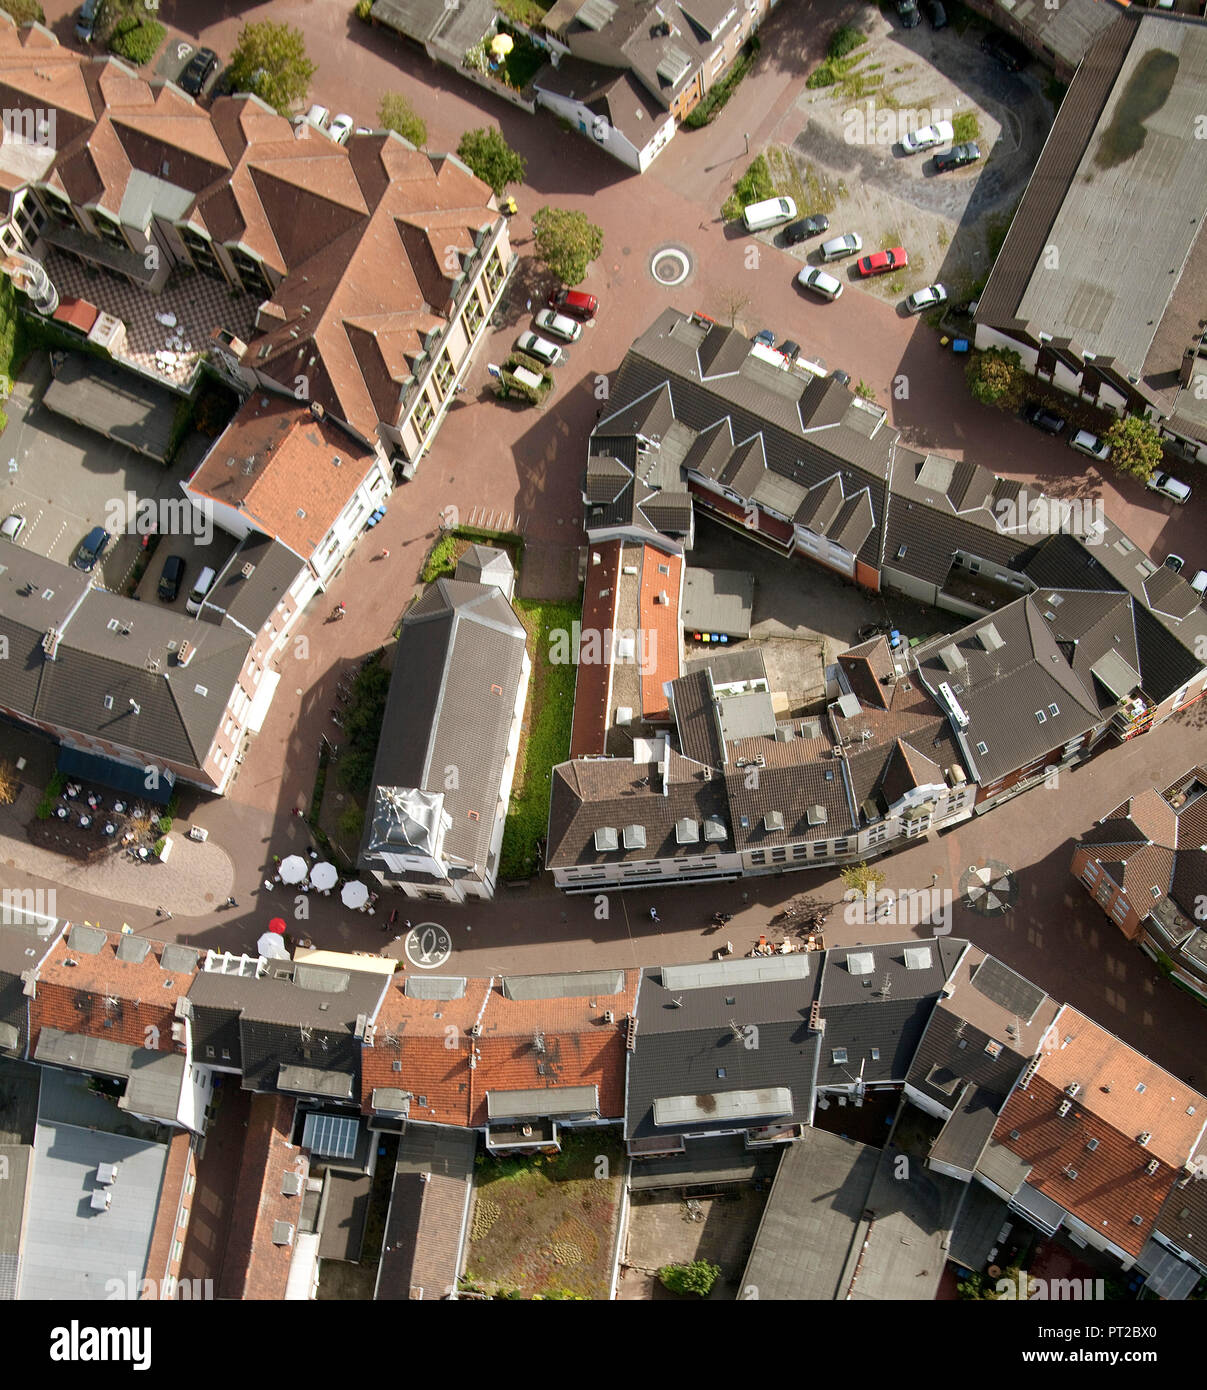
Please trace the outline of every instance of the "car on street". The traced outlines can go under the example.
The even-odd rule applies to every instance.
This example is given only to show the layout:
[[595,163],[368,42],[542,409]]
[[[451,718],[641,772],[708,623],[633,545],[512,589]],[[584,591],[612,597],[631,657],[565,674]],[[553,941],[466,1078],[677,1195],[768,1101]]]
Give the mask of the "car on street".
[[822,243],[820,253],[823,262],[831,262],[859,252],[862,248],[862,239],[858,234],[850,233]]
[[174,554],[168,556],[164,564],[157,590],[159,600],[166,602],[173,602],[179,594],[186,567],[186,563],[183,557]]
[[219,65],[218,55],[211,48],[200,48],[195,52],[178,79],[177,85],[187,94],[194,97],[201,95],[208,81]]
[[905,302],[906,310],[912,314],[920,313],[946,304],[948,300],[948,290],[941,284],[934,284],[909,294]]
[[951,171],[977,162],[982,157],[979,147],[974,141],[953,146],[953,148],[935,155],[933,163],[936,172],[942,173]]
[[74,567],[84,572],[93,570],[104,554],[112,538],[109,532],[103,527],[97,526],[91,529],[80,545],[73,560]]
[[331,118],[330,110],[321,104],[316,103],[312,105],[304,115],[293,118],[295,125],[300,126],[306,124],[310,124],[321,130],[326,130]]
[[783,230],[787,245],[796,245],[810,237],[821,234],[829,229],[829,218],[824,214],[816,214],[804,218],[790,224]]
[[849,373],[841,369],[835,369],[830,374],[831,379],[844,386],[849,386],[851,379]]
[[764,329],[755,334],[752,340],[755,344],[771,348],[775,347],[775,336],[770,330]]
[[346,144],[356,128],[355,120],[349,115],[342,113],[336,115],[331,123],[327,133],[337,143],[341,145]]
[[1191,488],[1165,471],[1157,471],[1146,482],[1146,487],[1162,496],[1179,504],[1184,504],[1191,497]]
[[77,39],[86,43],[92,40],[102,0],[84,0],[77,15],[74,27],[74,32]]
[[919,12],[917,0],[896,0],[897,13],[903,28],[912,29],[918,26],[921,22],[921,16]]
[[576,342],[583,333],[582,325],[565,315],[561,315],[550,309],[542,309],[536,313],[534,320],[536,327],[552,337],[568,343]]
[[810,291],[831,302],[841,296],[844,287],[838,279],[819,267],[804,267],[797,276],[797,282],[802,288]]
[[1100,462],[1104,462],[1109,458],[1111,450],[1109,445],[1097,435],[1089,431],[1079,429],[1070,441],[1069,447]]
[[18,539],[26,524],[26,518],[19,514],[10,514],[0,525],[0,535],[14,542]]
[[1190,582],[1192,590],[1201,597],[1207,592],[1207,570],[1199,570],[1194,576]]
[[1185,562],[1183,557],[1175,553],[1170,553],[1165,558],[1162,565],[1170,570],[1177,575],[1183,570]]
[[1032,401],[1024,404],[1021,414],[1023,419],[1029,424],[1045,433],[1055,437],[1064,432],[1067,420],[1046,407],[1041,403]]
[[560,364],[563,360],[563,351],[554,344],[532,332],[523,332],[517,338],[515,346],[517,350],[535,358],[546,366],[552,367]]
[[584,322],[594,318],[598,310],[598,300],[595,296],[577,290],[561,289],[549,295],[548,304],[562,313]]
[[923,127],[915,131],[907,132],[901,138],[900,145],[904,152],[911,155],[954,140],[954,129],[952,123],[947,121],[941,121]]
[[795,361],[801,352],[801,348],[799,344],[791,340],[785,340],[779,344],[778,352],[784,357],[787,362],[791,363]]
[[861,258],[857,263],[858,273],[865,278],[904,268],[908,265],[908,257],[904,247],[896,247]]
[[944,6],[940,0],[929,0],[927,7],[928,16],[933,29],[937,30],[945,28],[948,23],[948,17]]
[[997,31],[992,31],[983,37],[980,44],[981,50],[1010,72],[1018,72],[1029,62],[1029,54],[1025,47],[1011,38]]

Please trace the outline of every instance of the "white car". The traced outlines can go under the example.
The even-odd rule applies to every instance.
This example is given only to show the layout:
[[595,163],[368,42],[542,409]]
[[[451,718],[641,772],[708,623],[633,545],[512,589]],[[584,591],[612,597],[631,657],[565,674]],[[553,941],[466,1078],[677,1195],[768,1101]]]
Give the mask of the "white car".
[[26,518],[18,514],[10,514],[0,525],[0,534],[11,541],[16,542],[24,528],[26,523]]
[[330,137],[340,145],[346,144],[355,129],[355,120],[350,116],[342,113],[335,116],[330,125],[327,132]]
[[562,350],[554,344],[531,332],[523,332],[517,338],[515,346],[517,350],[536,359],[545,365],[551,367],[558,365],[563,359]]
[[1089,431],[1079,430],[1070,441],[1069,447],[1090,457],[1100,462],[1104,462],[1109,458],[1111,450],[1109,445],[1098,436]]
[[1146,483],[1147,488],[1179,504],[1184,504],[1191,497],[1191,488],[1165,471],[1157,471]]
[[310,124],[321,130],[325,130],[330,122],[331,114],[328,108],[320,104],[313,104],[303,116],[295,118],[295,124]]
[[942,284],[934,284],[908,295],[905,305],[908,312],[914,314],[942,306],[948,302],[948,292]]
[[904,134],[900,143],[904,153],[911,155],[954,140],[954,129],[952,123],[947,121],[941,121]]
[[557,314],[553,309],[542,309],[535,316],[534,321],[537,327],[553,337],[569,343],[575,342],[582,336],[583,326],[567,316]]
[[1199,570],[1190,582],[1191,589],[1202,598],[1207,591],[1207,570]]
[[818,267],[806,267],[797,275],[797,283],[803,288],[811,291],[832,302],[842,294],[844,287],[838,279]]

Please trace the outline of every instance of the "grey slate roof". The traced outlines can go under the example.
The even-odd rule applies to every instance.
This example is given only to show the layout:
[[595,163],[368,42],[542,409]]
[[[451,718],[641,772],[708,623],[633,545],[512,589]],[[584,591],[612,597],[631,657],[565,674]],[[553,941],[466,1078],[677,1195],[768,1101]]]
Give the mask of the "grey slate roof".
[[[904,1081],[939,994],[966,944],[958,938],[938,938],[913,942],[834,949],[825,952],[818,997],[824,1030],[819,1051],[818,1086],[849,1086],[860,1079],[865,1083]],[[836,1062],[833,1056],[838,1049],[846,1051],[846,1061]],[[867,973],[856,973],[852,966],[860,967],[871,961]],[[907,966],[907,960],[917,962],[918,968]]]
[[[485,870],[516,699],[524,673],[526,633],[504,595],[492,585],[442,579],[431,585],[406,614],[395,658],[373,777],[372,808],[362,844],[361,861],[387,873],[392,817],[388,800],[392,789],[415,789],[444,794],[444,810],[452,819],[444,841],[445,857]],[[456,768],[455,786],[447,770]]]
[[946,1164],[971,1175],[991,1136],[1005,1096],[965,1084],[958,1103],[932,1146],[928,1156],[928,1162]]
[[[233,552],[219,574],[202,609],[201,618],[206,624],[220,621],[223,615],[250,637],[257,636],[304,566],[306,562],[282,542],[257,532],[251,532]],[[253,567],[250,574],[243,573],[248,566]]]
[[29,1031],[29,1006],[22,974],[35,969],[49,952],[60,930],[0,921],[0,1055],[21,1058],[27,1050]]
[[[625,1131],[626,1139],[701,1131],[712,1127],[700,1119],[680,1124],[654,1125],[654,1101],[677,1096],[701,1097],[784,1086],[791,1092],[792,1115],[776,1118],[785,1122],[808,1123],[812,1113],[817,1040],[807,1024],[814,991],[814,979],[789,979],[771,983],[725,984],[695,988],[667,989],[660,966],[643,970],[636,1007],[638,1022],[635,1051],[628,1053]],[[733,1026],[757,1029],[757,1047],[737,1038]],[[717,1129],[744,1129],[757,1121],[720,1122]]]

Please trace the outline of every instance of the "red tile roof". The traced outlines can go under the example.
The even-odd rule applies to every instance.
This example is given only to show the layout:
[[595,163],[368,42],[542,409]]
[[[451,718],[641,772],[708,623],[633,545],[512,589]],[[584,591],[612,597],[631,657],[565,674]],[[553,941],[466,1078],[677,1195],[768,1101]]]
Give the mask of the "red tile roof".
[[[681,609],[684,569],[683,559],[647,545],[641,549],[641,584],[637,625],[645,642],[638,652],[648,651],[650,669],[643,669],[641,679],[641,701],[643,715],[647,721],[655,722],[669,719],[669,707],[664,685],[679,678],[682,673],[682,642]],[[656,601],[663,595],[667,596],[666,604]]]
[[[282,1301],[297,1238],[297,1227],[303,1199],[302,1194],[287,1196],[281,1192],[286,1173],[308,1176],[309,1164],[302,1150],[289,1142],[296,1101],[286,1096],[258,1094],[252,1098],[226,1252],[218,1294],[218,1298]],[[280,1220],[294,1227],[293,1244],[276,1245],[273,1240],[273,1225]]]
[[31,1001],[31,1055],[43,1026],[143,1048],[183,1051],[183,1045],[173,1043],[171,1031],[177,999],[189,991],[194,974],[166,973],[159,964],[163,943],[153,943],[141,962],[119,961],[115,952],[122,939],[121,933],[106,933],[106,942],[95,956],[70,948],[68,931],[55,944],[38,972],[35,995]]
[[154,1283],[155,1291],[147,1290],[151,1298],[162,1295],[169,1274],[177,1272],[172,1269],[172,1247],[177,1237],[177,1219],[182,1202],[185,1179],[189,1172],[196,1172],[192,1159],[192,1136],[185,1131],[175,1130],[170,1139],[168,1156],[160,1191],[160,1196],[148,1254],[144,1278]]
[[606,749],[611,683],[611,664],[603,660],[599,634],[616,627],[622,543],[617,539],[590,546],[583,600],[581,629],[583,635],[594,634],[596,659],[588,662],[581,659],[583,642],[575,655],[578,660],[570,753],[570,759],[603,755]]
[[313,556],[344,507],[375,465],[375,456],[328,419],[319,420],[295,399],[257,393],[246,401],[190,479],[190,489],[201,496],[237,509],[264,533],[280,540],[305,560]]

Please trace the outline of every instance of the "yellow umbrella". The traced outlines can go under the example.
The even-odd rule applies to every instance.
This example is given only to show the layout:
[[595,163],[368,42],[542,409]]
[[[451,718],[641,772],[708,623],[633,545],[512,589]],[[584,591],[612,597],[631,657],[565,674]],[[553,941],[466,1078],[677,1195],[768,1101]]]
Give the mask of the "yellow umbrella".
[[491,46],[491,51],[497,56],[502,57],[507,55],[514,48],[514,41],[510,35],[503,33],[496,36],[492,41]]

